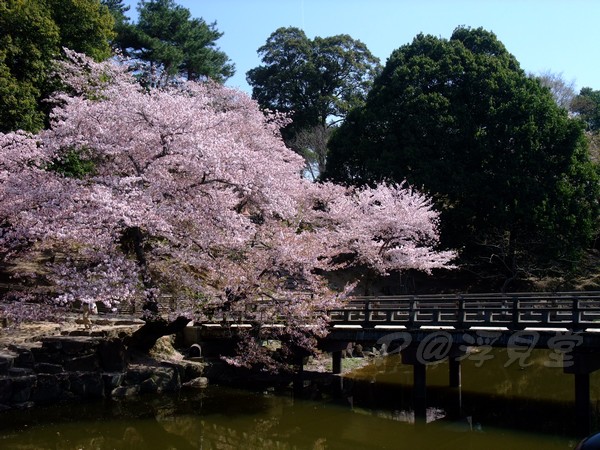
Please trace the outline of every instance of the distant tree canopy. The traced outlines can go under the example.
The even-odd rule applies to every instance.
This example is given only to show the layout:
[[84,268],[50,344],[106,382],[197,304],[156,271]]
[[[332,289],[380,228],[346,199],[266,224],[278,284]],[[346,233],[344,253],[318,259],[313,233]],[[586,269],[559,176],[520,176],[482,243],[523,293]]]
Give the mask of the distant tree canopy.
[[580,90],[580,93],[573,98],[570,107],[571,112],[583,121],[586,127],[586,135],[588,139],[590,155],[596,164],[600,164],[600,90],[594,90],[589,87],[585,87]]
[[113,37],[113,19],[106,7],[100,4],[100,0],[5,0],[0,3],[0,131],[20,130],[37,131],[45,125],[49,108],[43,101],[53,89],[49,76],[52,69],[52,61],[59,56],[63,46],[86,54],[97,60],[107,59],[111,53],[109,42]]
[[324,169],[326,147],[329,122],[341,120],[354,108],[362,105],[375,77],[380,70],[379,59],[373,56],[363,43],[346,35],[309,39],[301,29],[292,27],[278,29],[269,36],[265,45],[257,49],[263,64],[247,72],[247,79],[252,88],[252,95],[263,109],[280,111],[291,114],[293,122],[283,130],[285,141],[296,151],[304,156],[309,165],[316,165],[316,172]]
[[[116,34],[115,37],[119,35],[124,32],[125,27],[129,26],[129,19],[126,14],[130,9],[130,6],[125,5],[122,0],[101,0],[101,3],[108,8],[110,12],[113,17],[115,23],[114,28]],[[117,43],[114,40],[113,44]]]
[[547,87],[550,91],[557,104],[562,107],[569,110],[571,107],[572,102],[576,95],[574,88],[575,84],[574,80],[566,81],[561,73],[554,73],[549,71],[545,71],[538,75],[537,78],[543,86]]
[[600,131],[600,90],[594,90],[589,87],[583,87],[580,92],[579,95],[575,96],[571,105],[571,110],[579,116],[585,123],[588,130],[594,132]]
[[[223,34],[216,29],[216,23],[208,24],[201,18],[192,18],[189,10],[177,4],[172,0],[140,0],[138,6],[139,20],[134,24],[121,22],[117,28],[118,35],[114,44],[121,49],[125,55],[136,59],[140,62],[141,81],[152,86],[160,86],[168,83],[178,76],[191,80],[211,79],[222,83],[234,74],[234,66],[225,53],[219,50],[215,43]],[[121,2],[113,0],[111,9],[117,18],[124,12]]]
[[589,159],[581,122],[569,118],[567,111],[557,105],[549,91],[537,80],[526,75],[515,58],[493,34],[485,30],[458,27],[449,40],[420,34],[412,42],[393,52],[380,76],[376,80],[365,105],[352,111],[331,139],[325,178],[357,185],[368,184],[383,180],[408,180],[410,184],[431,194],[442,212],[442,242],[453,248],[463,248],[463,257],[499,263],[505,277],[510,278],[522,273],[523,267],[539,267],[543,264],[575,257],[587,245],[597,230],[599,188],[597,174]]

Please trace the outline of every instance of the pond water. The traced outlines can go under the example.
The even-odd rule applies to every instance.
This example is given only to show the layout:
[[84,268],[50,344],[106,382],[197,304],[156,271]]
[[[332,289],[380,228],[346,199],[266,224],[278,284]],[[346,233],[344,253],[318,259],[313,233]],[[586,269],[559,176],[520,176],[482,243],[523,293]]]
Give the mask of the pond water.
[[[401,365],[398,356],[387,357],[356,371],[341,386],[338,378],[326,389],[322,387],[307,388],[312,399],[297,400],[289,394],[276,395],[269,391],[252,391],[212,386],[200,393],[143,397],[135,400],[87,403],[4,413],[0,415],[0,449],[61,449],[314,449],[475,449],[498,450],[573,449],[579,439],[574,432],[572,376],[563,374],[562,369],[545,367],[548,355],[540,351],[534,351],[527,363],[506,366],[508,354],[496,350],[493,359],[483,362],[468,359],[463,361],[462,390],[448,388],[447,363],[427,367],[429,424],[413,424],[411,409],[412,367]],[[593,375],[592,380],[594,402],[599,398],[600,379]],[[336,396],[329,393],[332,387],[339,387]]]

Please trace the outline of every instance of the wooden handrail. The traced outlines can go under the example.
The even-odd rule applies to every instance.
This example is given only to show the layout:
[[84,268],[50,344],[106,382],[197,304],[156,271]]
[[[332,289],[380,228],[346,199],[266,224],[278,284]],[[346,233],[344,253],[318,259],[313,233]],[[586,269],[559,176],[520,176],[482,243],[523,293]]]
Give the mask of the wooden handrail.
[[[504,327],[511,329],[522,329],[526,327],[581,329],[592,328],[600,328],[600,292],[560,292],[554,293],[479,294],[406,296],[355,297],[348,301],[344,308],[335,309],[328,312],[332,325],[360,325],[364,328],[389,325],[403,325],[409,328],[425,326],[452,326],[456,328],[468,328],[477,326]],[[364,316],[360,320],[354,319],[350,311],[364,311]]]
[[[424,326],[451,326],[457,329],[464,329],[472,327],[504,327],[510,329],[522,329],[527,327],[548,328],[564,328],[576,331],[588,328],[600,329],[600,291],[536,293],[517,293],[503,294],[493,293],[471,294],[448,294],[359,297],[350,298],[343,307],[327,311],[331,326],[351,325],[366,328],[393,326],[404,326],[408,328],[418,328]],[[255,303],[257,308],[247,311],[218,312],[206,322],[219,323],[249,323],[264,322],[264,317],[260,317],[263,306],[268,306],[272,303],[266,300]],[[172,299],[159,299],[161,310],[172,307]],[[274,324],[279,322],[283,318],[269,317]],[[130,312],[123,308],[120,313]]]

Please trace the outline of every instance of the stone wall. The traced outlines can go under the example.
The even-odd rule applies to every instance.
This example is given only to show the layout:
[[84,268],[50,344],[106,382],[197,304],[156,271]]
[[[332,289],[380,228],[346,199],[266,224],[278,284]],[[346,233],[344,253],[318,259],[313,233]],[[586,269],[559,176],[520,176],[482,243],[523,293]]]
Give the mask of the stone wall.
[[26,408],[38,405],[85,399],[118,398],[146,393],[174,392],[186,386],[200,387],[206,384],[201,377],[203,368],[201,364],[189,361],[177,361],[161,362],[147,358],[142,361],[134,361],[130,360],[122,339],[115,337],[80,336],[57,336],[42,338],[40,342],[24,345],[10,345],[6,350],[0,350],[0,411],[15,408]]

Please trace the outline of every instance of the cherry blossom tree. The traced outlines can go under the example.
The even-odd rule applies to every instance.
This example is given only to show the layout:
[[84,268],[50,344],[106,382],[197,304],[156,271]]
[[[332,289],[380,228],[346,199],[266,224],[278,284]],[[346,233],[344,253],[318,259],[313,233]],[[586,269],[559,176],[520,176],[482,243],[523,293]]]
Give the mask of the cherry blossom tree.
[[[19,132],[0,135],[0,253],[3,265],[21,285],[44,287],[37,297],[59,304],[102,302],[111,308],[141,299],[153,304],[166,294],[176,301],[174,314],[199,320],[225,316],[250,318],[254,324],[238,363],[259,362],[271,368],[272,356],[258,339],[267,335],[279,337],[283,353],[295,347],[313,348],[317,337],[326,332],[326,310],[341,304],[353,285],[336,292],[328,285],[327,272],[351,266],[367,267],[380,273],[411,268],[426,271],[449,266],[455,253],[436,250],[438,217],[427,198],[406,186],[385,186],[356,190],[328,183],[318,185],[302,178],[304,161],[283,144],[279,131],[287,119],[276,112],[266,116],[246,94],[214,84],[185,83],[166,89],[143,89],[127,73],[124,65],[94,62],[81,55],[67,51],[70,59],[59,66],[66,92],[56,96],[51,128],[36,135]],[[12,292],[12,302],[2,304],[5,313],[23,303],[17,299],[31,296],[32,290]],[[277,322],[278,327],[260,327]]]

